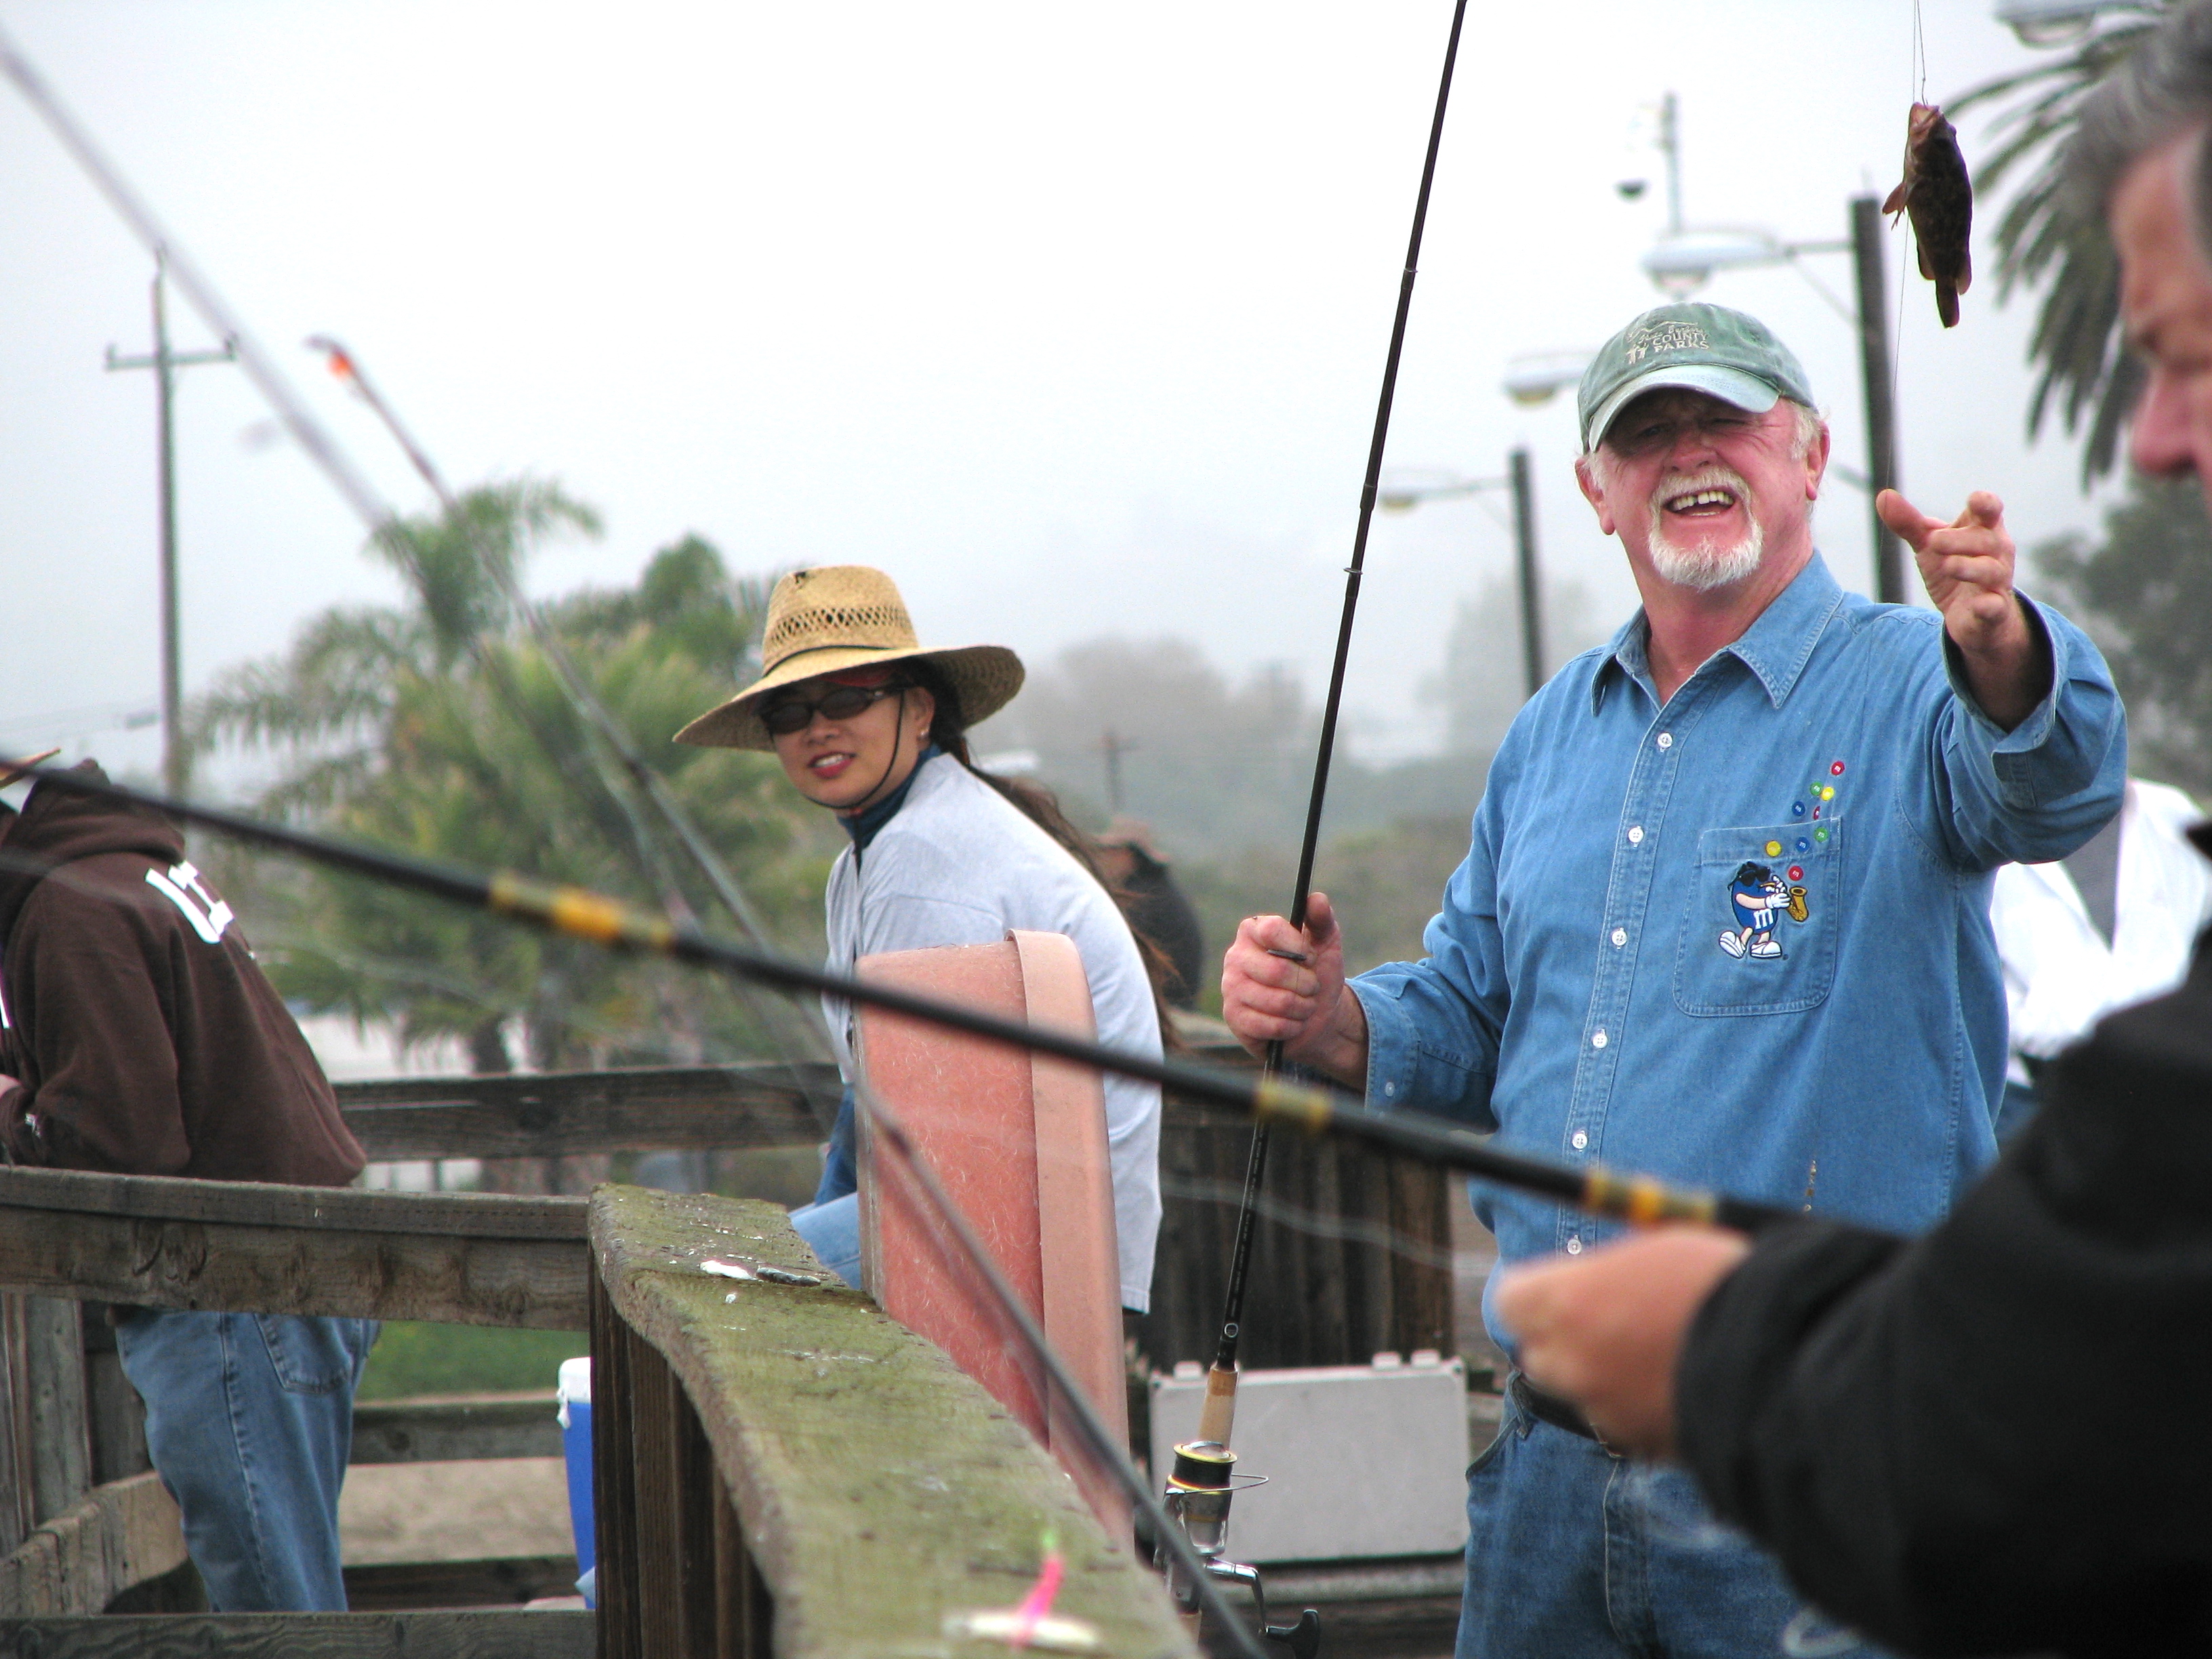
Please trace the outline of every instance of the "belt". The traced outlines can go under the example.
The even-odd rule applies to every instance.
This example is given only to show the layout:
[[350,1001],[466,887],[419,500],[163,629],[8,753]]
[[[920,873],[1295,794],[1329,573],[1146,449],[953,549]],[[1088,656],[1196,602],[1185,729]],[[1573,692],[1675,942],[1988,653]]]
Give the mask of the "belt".
[[1568,1401],[1544,1391],[1531,1384],[1523,1374],[1516,1370],[1510,1375],[1507,1386],[1508,1394],[1521,1408],[1535,1419],[1602,1445],[1604,1442],[1581,1412]]

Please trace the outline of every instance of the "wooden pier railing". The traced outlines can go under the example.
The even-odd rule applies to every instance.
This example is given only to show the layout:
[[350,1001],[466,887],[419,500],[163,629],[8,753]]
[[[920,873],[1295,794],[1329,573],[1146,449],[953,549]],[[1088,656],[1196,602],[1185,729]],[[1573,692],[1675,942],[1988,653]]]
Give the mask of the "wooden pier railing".
[[1017,1605],[1039,1571],[1043,1535],[1055,1534],[1067,1567],[1055,1611],[1093,1625],[1106,1655],[1196,1655],[1159,1582],[1123,1540],[1109,1540],[1050,1455],[944,1354],[849,1289],[730,1279],[702,1271],[705,1261],[822,1273],[775,1206],[609,1187],[591,1200],[596,1481],[605,1659],[838,1659],[990,1650],[954,1634],[962,1614]]
[[[823,1377],[708,1340],[689,1302],[623,1243],[624,1217],[659,1228],[716,1200],[630,1198],[587,1226],[584,1198],[320,1189],[0,1169],[0,1653],[161,1656],[219,1650],[306,1656],[583,1654],[597,1641],[590,1616],[513,1608],[283,1618],[100,1614],[137,1604],[185,1559],[173,1507],[147,1470],[140,1414],[99,1314],[99,1303],[336,1315],[593,1331],[623,1376],[616,1411],[653,1409],[629,1482],[711,1468],[730,1497],[707,1504],[708,1532],[678,1530],[684,1548],[723,1537],[690,1567],[736,1606],[747,1579],[712,1552],[738,1538],[775,1611],[775,1652],[793,1652],[785,1633],[850,1629],[865,1589],[851,1561],[913,1571],[832,1530],[837,1559],[817,1564],[783,1516],[844,1524],[796,1473],[771,1480],[753,1462],[775,1389],[827,1388],[908,1426],[908,1445],[931,1443],[935,1419],[899,1416],[920,1399],[949,1410],[957,1372],[883,1401],[869,1392],[878,1365],[848,1360],[904,1333],[850,1293],[775,1287],[826,1322],[820,1339],[791,1346],[823,1357]],[[547,1159],[629,1151],[797,1147],[818,1143],[838,1085],[830,1067],[765,1065],[403,1080],[340,1085],[342,1109],[374,1158]],[[1281,1299],[1264,1364],[1336,1364],[1385,1348],[1449,1347],[1449,1271],[1437,1261],[1393,1260],[1383,1230],[1443,1253],[1446,1187],[1440,1173],[1279,1137],[1268,1187],[1279,1203],[1339,1218],[1335,1238],[1263,1221],[1258,1300]],[[1218,1265],[1249,1129],[1170,1100],[1162,1146],[1168,1209],[1145,1349],[1162,1367],[1210,1352]],[[542,1399],[364,1405],[357,1413],[357,1461],[550,1455],[550,1402]],[[931,1557],[964,1595],[979,1583],[1010,1600],[1021,1550],[1035,1548],[1024,1519],[976,1555]],[[1004,1431],[1042,1458],[1009,1422],[953,1447],[961,1481],[999,1468],[990,1435]],[[559,1562],[487,1563],[534,1594],[559,1583]],[[842,1436],[793,1419],[776,1430],[787,1449],[823,1432],[823,1455],[841,1454]],[[882,1376],[921,1375],[921,1352],[892,1343]],[[918,1509],[937,1532],[965,1513],[965,1497]],[[1203,1058],[1236,1060],[1220,1030],[1193,1026]],[[851,1445],[891,1449],[869,1415],[850,1428]],[[680,1511],[654,1501],[640,1545],[651,1542]],[[756,1284],[702,1311],[769,1304]],[[781,1213],[768,1207],[751,1231],[769,1238]],[[755,1652],[725,1619],[715,1638]],[[921,1602],[884,1602],[908,1623]]]

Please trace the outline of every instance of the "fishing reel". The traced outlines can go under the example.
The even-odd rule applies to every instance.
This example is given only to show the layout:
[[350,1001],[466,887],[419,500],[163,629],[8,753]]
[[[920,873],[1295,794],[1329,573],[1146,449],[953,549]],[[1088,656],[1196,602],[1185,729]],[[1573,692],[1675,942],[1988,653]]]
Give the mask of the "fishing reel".
[[[1224,1559],[1231,1505],[1236,1492],[1264,1484],[1267,1477],[1235,1474],[1236,1452],[1217,1442],[1200,1440],[1176,1445],[1172,1472],[1164,1493],[1163,1508],[1180,1528],[1209,1577],[1248,1587],[1254,1599],[1261,1636],[1287,1646],[1294,1659],[1317,1659],[1321,1641],[1318,1610],[1306,1607],[1295,1625],[1270,1625],[1261,1573],[1255,1566]],[[1155,1565],[1162,1571],[1176,1607],[1189,1616],[1200,1612],[1199,1592],[1163,1542],[1155,1547]]]

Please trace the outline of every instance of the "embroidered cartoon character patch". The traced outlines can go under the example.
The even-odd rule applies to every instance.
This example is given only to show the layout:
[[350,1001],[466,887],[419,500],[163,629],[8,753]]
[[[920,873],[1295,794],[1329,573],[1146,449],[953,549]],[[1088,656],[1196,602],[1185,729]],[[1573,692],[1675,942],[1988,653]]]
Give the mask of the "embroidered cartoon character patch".
[[[1719,947],[1731,957],[1762,960],[1784,960],[1784,953],[1773,934],[1782,917],[1802,925],[1809,915],[1805,886],[1784,881],[1767,865],[1747,861],[1735,872],[1729,886],[1730,916],[1736,926],[1717,936]],[[1789,873],[1794,878],[1800,872],[1794,866]]]

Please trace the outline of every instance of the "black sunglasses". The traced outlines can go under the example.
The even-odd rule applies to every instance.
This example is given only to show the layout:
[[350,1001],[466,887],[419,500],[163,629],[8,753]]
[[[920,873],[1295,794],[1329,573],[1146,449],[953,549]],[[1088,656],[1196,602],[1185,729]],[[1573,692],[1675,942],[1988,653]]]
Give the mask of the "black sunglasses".
[[834,721],[852,719],[883,697],[913,689],[913,682],[892,682],[878,687],[836,686],[814,701],[794,697],[781,700],[764,708],[760,714],[763,723],[772,734],[787,736],[806,729],[817,714]]

